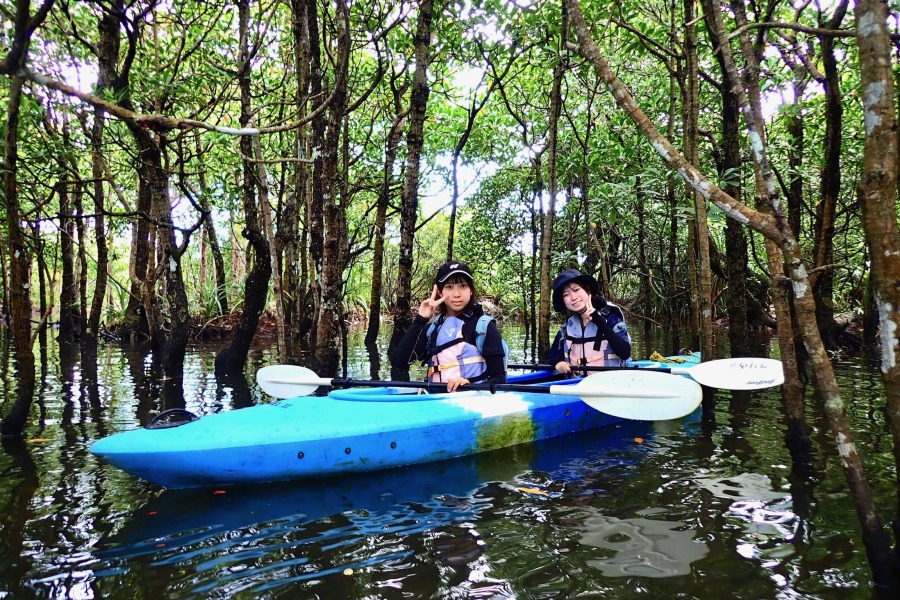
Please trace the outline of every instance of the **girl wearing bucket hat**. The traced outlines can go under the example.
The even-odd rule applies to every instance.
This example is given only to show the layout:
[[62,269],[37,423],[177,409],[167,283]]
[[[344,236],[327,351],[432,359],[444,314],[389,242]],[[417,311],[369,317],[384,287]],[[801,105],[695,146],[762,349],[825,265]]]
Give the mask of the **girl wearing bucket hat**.
[[569,269],[560,273],[553,282],[552,300],[555,310],[570,316],[561,328],[543,362],[554,365],[557,370],[563,373],[570,373],[580,365],[603,366],[626,366],[631,353],[631,341],[626,326],[623,312],[619,307],[609,302],[600,294],[597,282],[593,277],[576,269]]
[[403,369],[419,359],[428,366],[428,381],[447,383],[447,390],[452,392],[464,385],[477,382],[502,383],[506,381],[505,346],[496,323],[475,300],[476,294],[472,272],[466,264],[459,261],[447,261],[437,272],[431,296],[422,302],[410,327],[390,357],[392,366]]

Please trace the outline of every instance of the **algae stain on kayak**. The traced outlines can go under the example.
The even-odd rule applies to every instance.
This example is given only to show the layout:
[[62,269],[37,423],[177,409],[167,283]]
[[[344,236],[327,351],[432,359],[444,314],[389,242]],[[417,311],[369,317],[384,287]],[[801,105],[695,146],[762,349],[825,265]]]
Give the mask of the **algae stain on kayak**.
[[529,414],[516,414],[487,420],[478,425],[476,429],[476,443],[478,452],[482,452],[534,441],[536,429],[534,422]]

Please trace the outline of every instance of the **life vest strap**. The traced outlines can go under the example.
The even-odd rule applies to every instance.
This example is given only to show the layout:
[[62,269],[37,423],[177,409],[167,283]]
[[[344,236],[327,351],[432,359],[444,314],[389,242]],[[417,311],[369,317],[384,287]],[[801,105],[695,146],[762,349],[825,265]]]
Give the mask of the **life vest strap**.
[[581,337],[577,337],[566,334],[565,339],[575,344],[584,344],[588,342],[596,341],[598,337],[601,339],[605,339],[601,336]]
[[586,366],[594,362],[612,360],[616,360],[620,358],[615,354],[609,354],[607,355],[598,355],[594,356],[587,360],[583,363],[578,362],[570,363],[573,369],[577,370],[577,366]]
[[463,358],[457,361],[451,363],[447,363],[430,367],[428,370],[427,376],[429,377],[434,374],[452,368],[460,367],[464,365],[480,363],[484,363],[485,359],[480,356],[475,356],[473,357]]
[[435,355],[441,352],[446,349],[461,343],[465,343],[465,340],[461,337],[439,345],[431,350],[431,354]]

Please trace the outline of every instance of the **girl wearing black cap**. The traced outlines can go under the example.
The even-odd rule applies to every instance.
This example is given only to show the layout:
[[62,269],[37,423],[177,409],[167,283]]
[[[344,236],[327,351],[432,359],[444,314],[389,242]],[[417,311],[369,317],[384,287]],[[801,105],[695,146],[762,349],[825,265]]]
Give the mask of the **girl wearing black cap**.
[[[429,366],[428,381],[447,383],[447,391],[455,391],[461,386],[475,382],[505,383],[506,377],[504,344],[496,324],[492,318],[484,314],[482,307],[475,300],[475,288],[472,272],[466,264],[458,261],[448,261],[438,270],[431,296],[422,302],[410,327],[390,357],[392,366],[403,369],[418,359]],[[430,327],[429,321],[436,316]]]
[[575,269],[568,269],[559,274],[553,283],[553,305],[557,311],[570,316],[557,335],[543,362],[554,365],[557,370],[563,373],[571,373],[574,366],[580,365],[601,366],[626,366],[631,354],[631,341],[626,326],[623,312],[619,307],[605,300],[599,292],[599,286],[594,278]]

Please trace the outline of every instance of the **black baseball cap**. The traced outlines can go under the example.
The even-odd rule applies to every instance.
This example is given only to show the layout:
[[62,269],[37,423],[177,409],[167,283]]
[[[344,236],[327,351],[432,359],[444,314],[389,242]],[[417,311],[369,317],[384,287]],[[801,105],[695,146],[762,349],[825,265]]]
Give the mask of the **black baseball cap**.
[[475,282],[470,268],[465,263],[458,261],[448,261],[438,269],[436,277],[436,283],[440,284],[444,282],[453,275],[457,274],[461,274],[467,277],[470,281]]

